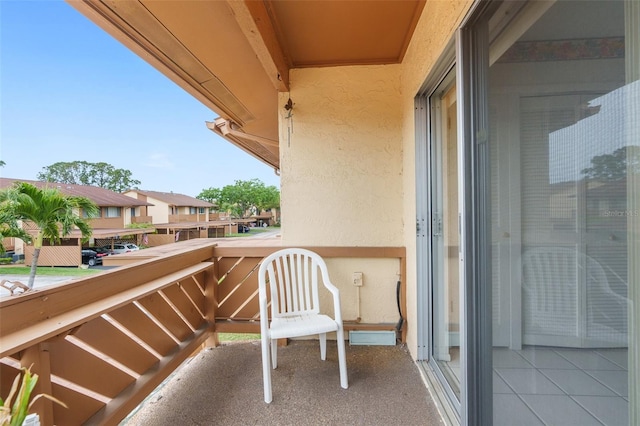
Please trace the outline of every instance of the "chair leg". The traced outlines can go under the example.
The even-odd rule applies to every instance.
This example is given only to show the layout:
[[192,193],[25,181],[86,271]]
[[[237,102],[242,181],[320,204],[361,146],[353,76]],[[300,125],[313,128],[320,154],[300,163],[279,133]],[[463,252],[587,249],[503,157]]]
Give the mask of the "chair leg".
[[348,386],[348,379],[346,361],[345,343],[343,330],[341,327],[337,332],[337,342],[339,363],[340,377],[341,387],[347,390]]
[[269,404],[272,400],[271,372],[270,363],[270,355],[269,353],[270,339],[263,337],[261,342],[262,352],[263,383],[264,387],[264,401]]
[[278,350],[277,349],[277,343],[278,343],[277,339],[273,339],[272,341],[271,339],[271,350],[272,364],[272,368],[275,369],[277,368],[277,354]]
[[321,356],[321,360],[326,360],[326,333],[321,333],[320,335],[319,333],[320,348]]

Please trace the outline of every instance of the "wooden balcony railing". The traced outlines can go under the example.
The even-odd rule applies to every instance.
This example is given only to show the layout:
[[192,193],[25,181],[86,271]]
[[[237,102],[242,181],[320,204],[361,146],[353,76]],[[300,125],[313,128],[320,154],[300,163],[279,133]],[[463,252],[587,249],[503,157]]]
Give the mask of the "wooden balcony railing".
[[[220,283],[215,290],[215,299],[218,305],[215,312],[216,332],[259,333],[260,328],[259,323],[258,285],[257,270],[262,259],[281,247],[216,247],[215,252],[216,260],[214,270],[215,280]],[[406,274],[405,251],[404,247],[305,247],[316,252],[325,258],[344,258],[397,259],[401,277],[402,288],[401,295],[402,317],[406,318],[404,278]],[[395,329],[396,324],[372,324],[358,323],[345,321],[345,330],[367,329],[372,330],[391,330]],[[402,328],[401,333],[402,342],[406,337],[406,328]]]
[[144,215],[146,216],[137,216],[131,217],[131,222],[134,223],[152,223],[153,219],[152,216],[148,216]]
[[[257,332],[259,328],[256,269],[263,257],[280,247],[217,247],[212,243],[187,248],[62,285],[0,300],[0,395],[6,398],[12,382],[21,367],[29,367],[40,376],[34,394],[47,393],[66,403],[69,408],[64,408],[44,398],[39,399],[31,410],[38,413],[42,425],[103,424],[117,424],[185,360],[204,345],[216,345],[218,332]],[[312,248],[325,257],[397,258],[404,273],[404,248],[327,248]],[[376,327],[376,325],[356,324],[352,328]]]

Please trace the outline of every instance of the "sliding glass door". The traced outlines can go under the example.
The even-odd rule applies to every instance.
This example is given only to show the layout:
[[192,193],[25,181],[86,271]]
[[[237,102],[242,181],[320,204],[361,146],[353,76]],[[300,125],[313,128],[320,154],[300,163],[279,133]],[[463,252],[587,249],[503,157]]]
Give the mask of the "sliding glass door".
[[640,305],[640,1],[560,1],[479,1],[456,36],[456,69],[436,82],[418,99],[429,111],[425,116],[427,184],[428,226],[418,227],[429,244],[418,244],[427,267],[420,269],[428,282],[422,326],[428,331],[429,363],[463,424],[526,425],[617,425],[640,424],[640,321],[636,306]]
[[432,289],[431,318],[432,358],[436,369],[453,399],[460,401],[460,304],[458,204],[458,167],[457,128],[455,71],[451,70],[429,98],[431,133],[431,162],[430,166],[431,196],[430,204],[431,216],[431,275]]
[[490,287],[490,308],[492,338],[490,352],[492,375],[494,425],[541,424],[585,425],[590,424],[620,425],[637,424],[638,379],[637,338],[630,324],[638,298],[639,231],[640,109],[638,2],[606,1],[560,1],[552,2],[503,2],[475,25],[477,48],[487,50],[484,79],[477,85],[474,108],[483,111],[484,119],[476,124],[487,133],[488,156],[476,156],[476,182],[486,178],[486,193],[476,194],[479,205],[477,227],[489,226],[484,240],[479,239],[474,251],[490,253],[490,262],[480,265],[475,284],[479,289]]

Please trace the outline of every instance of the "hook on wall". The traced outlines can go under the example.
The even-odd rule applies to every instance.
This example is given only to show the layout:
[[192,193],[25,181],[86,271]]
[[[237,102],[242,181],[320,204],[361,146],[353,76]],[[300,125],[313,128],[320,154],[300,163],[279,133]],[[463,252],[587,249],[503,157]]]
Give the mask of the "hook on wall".
[[284,107],[284,109],[288,111],[289,115],[288,113],[287,119],[288,118],[292,115],[293,105],[291,98],[290,97]]
[[293,121],[292,117],[293,113],[293,105],[294,105],[290,97],[289,98],[287,102],[284,106],[284,109],[288,112],[285,118],[289,120],[288,133],[287,137],[288,137],[287,145],[290,146],[291,138],[291,133],[293,133]]

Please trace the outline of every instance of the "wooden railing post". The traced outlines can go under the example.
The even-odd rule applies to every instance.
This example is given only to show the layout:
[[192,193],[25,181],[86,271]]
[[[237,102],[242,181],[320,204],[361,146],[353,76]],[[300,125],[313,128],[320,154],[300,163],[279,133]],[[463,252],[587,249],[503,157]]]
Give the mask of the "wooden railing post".
[[219,343],[218,333],[216,329],[215,317],[218,305],[218,291],[219,269],[219,265],[217,259],[213,258],[214,267],[209,270],[205,273],[205,304],[206,310],[205,314],[210,326],[210,335],[205,342],[205,346],[212,347],[217,347]]
[[[48,343],[44,342],[32,346],[24,350],[23,355],[20,360],[21,366],[27,368],[31,367],[31,372],[38,375],[38,380],[31,397],[31,401],[37,394],[45,394],[52,395],[51,374],[51,370]],[[54,424],[53,407],[53,402],[46,398],[40,398],[34,404],[31,412],[36,412],[39,416],[41,426],[50,426]]]

